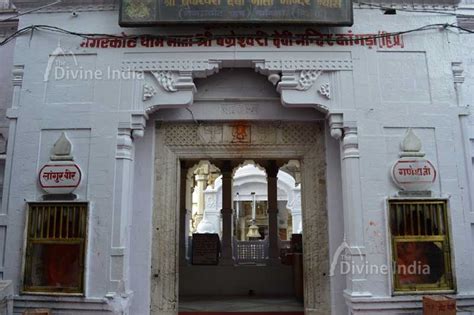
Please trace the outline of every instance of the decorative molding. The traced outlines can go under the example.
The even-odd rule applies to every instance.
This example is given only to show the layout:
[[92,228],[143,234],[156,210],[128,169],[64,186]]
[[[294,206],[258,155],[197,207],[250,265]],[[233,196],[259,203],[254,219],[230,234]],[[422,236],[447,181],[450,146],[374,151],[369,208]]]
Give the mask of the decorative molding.
[[343,133],[343,114],[341,113],[333,112],[335,113],[331,113],[327,116],[329,123],[331,136],[336,139],[340,139],[342,137]]
[[126,60],[122,62],[122,71],[129,71],[148,72],[157,71],[168,71],[177,72],[184,71],[192,73],[192,77],[204,78],[218,72],[222,63],[216,60],[200,59],[201,60],[178,59],[170,59],[168,60]]
[[454,82],[456,84],[461,84],[464,82],[465,78],[463,74],[464,71],[462,62],[453,62],[451,63]]
[[156,96],[157,91],[152,85],[145,83],[143,86],[143,97],[142,99],[144,102],[150,100],[155,94]]
[[12,71],[13,76],[12,81],[13,82],[13,86],[22,86],[24,73],[24,65],[15,65]]
[[358,133],[357,126],[355,122],[348,122],[350,123],[345,123],[343,128],[344,132],[344,137],[342,143],[343,159],[350,158],[360,158],[359,152],[358,139]]
[[178,90],[175,86],[176,74],[172,72],[168,71],[151,71],[151,73],[158,83],[165,91],[170,92],[177,92]]
[[116,159],[124,159],[133,160],[133,142],[131,136],[131,129],[127,126],[121,126],[123,127],[119,127],[118,131],[117,140],[117,144]]
[[300,73],[298,82],[298,86],[295,88],[298,90],[305,91],[312,87],[313,85],[321,74],[323,72],[320,70],[302,70]]
[[[331,106],[336,100],[332,100],[330,85],[335,71],[352,71],[353,65],[349,55],[345,54],[339,54],[340,58],[328,59],[266,59],[253,61],[256,72],[265,75],[272,84],[276,85],[277,92],[281,93],[281,101],[284,107],[308,107],[315,108],[325,113],[330,112]],[[146,112],[151,113],[162,106],[173,107],[183,107],[192,105],[194,101],[194,95],[196,88],[193,79],[198,78],[204,78],[218,72],[223,61],[219,60],[199,59],[186,59],[187,54],[182,54],[180,59],[151,59],[140,54],[127,55],[136,58],[122,61],[122,71],[144,72],[146,83],[142,87],[141,104]],[[314,84],[320,84],[319,90],[314,88]],[[318,83],[323,77],[325,81]]]
[[140,137],[140,138],[144,136],[144,131],[146,126],[146,122],[148,119],[148,115],[145,113],[137,112],[139,113],[132,113],[131,118],[131,122],[132,136],[133,138]]
[[322,84],[318,90],[318,93],[322,96],[323,96],[328,99],[331,99],[331,95],[330,84],[328,83],[324,83],[326,84]]
[[269,74],[273,72],[288,71],[314,70],[327,71],[351,71],[353,68],[352,60],[348,59],[335,59],[331,60],[309,59],[302,60],[292,59],[282,59],[278,60],[268,60],[254,61],[255,67],[258,72],[264,74]]
[[245,124],[245,141],[239,141],[235,139],[236,133],[240,130],[240,126],[232,123],[224,124],[208,124],[198,125],[193,123],[176,125],[163,123],[166,127],[164,133],[164,141],[167,145],[174,146],[181,146],[196,147],[206,145],[220,146],[224,147],[240,145],[251,146],[293,145],[299,145],[304,146],[310,144],[318,143],[317,135],[319,134],[321,126],[317,124],[300,123],[290,124],[286,124],[280,128],[273,127],[274,135],[269,135],[269,125],[264,123]]

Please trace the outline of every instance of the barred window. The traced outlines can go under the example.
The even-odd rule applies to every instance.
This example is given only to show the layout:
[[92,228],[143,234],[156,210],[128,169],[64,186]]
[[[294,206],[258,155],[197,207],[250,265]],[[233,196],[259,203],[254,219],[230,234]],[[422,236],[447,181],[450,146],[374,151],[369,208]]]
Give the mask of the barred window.
[[28,292],[83,293],[84,285],[84,265],[87,219],[87,203],[28,203],[27,238],[23,291]]
[[447,210],[447,200],[389,200],[390,225],[392,240],[394,286],[395,292],[454,290],[452,273]]

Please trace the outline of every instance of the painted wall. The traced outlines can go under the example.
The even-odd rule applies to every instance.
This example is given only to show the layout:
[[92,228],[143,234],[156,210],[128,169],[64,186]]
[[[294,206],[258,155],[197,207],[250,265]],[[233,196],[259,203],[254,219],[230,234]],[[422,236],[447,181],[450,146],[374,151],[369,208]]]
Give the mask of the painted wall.
[[[0,194],[2,193],[5,179],[5,162],[7,146],[8,132],[8,121],[6,117],[6,110],[11,107],[13,91],[12,78],[13,62],[14,54],[15,40],[5,45],[0,46]],[[15,10],[13,10],[9,1],[0,1],[0,42],[17,30],[17,21],[13,20],[11,21],[7,20],[15,14]],[[5,219],[7,210],[6,205],[3,201],[3,194],[0,198],[0,248],[2,248],[0,256],[0,278],[3,279],[5,255],[4,252],[4,247],[6,243],[6,236],[7,228]]]
[[[89,233],[86,278],[86,299],[70,298],[65,305],[79,314],[91,314],[131,307],[130,314],[146,314],[148,310],[150,281],[151,215],[153,176],[153,131],[155,119],[197,120],[202,119],[270,119],[276,116],[285,119],[324,119],[324,115],[308,109],[293,110],[279,106],[279,96],[265,77],[255,73],[245,73],[233,76],[234,84],[209,92],[201,85],[191,110],[161,110],[149,118],[144,138],[135,138],[135,166],[133,179],[117,176],[117,152],[122,149],[117,136],[117,128],[130,123],[130,113],[140,109],[142,95],[134,80],[123,78],[119,80],[110,75],[109,69],[119,69],[123,60],[150,57],[157,59],[210,57],[226,60],[225,67],[253,67],[251,62],[232,62],[236,59],[246,60],[262,58],[267,55],[289,58],[305,58],[318,55],[322,58],[338,55],[351,56],[354,70],[340,75],[354,86],[334,86],[332,92],[340,101],[331,109],[344,111],[344,120],[357,122],[361,172],[360,187],[354,186],[354,193],[360,193],[362,198],[364,243],[366,259],[372,264],[389,264],[386,206],[386,198],[396,194],[397,189],[391,181],[388,173],[400,150],[399,144],[408,127],[412,127],[423,142],[423,150],[439,171],[439,176],[433,188],[434,196],[448,198],[451,211],[452,238],[458,293],[465,296],[465,303],[473,303],[474,285],[472,246],[472,212],[468,201],[470,192],[463,188],[469,177],[459,116],[467,112],[456,103],[451,63],[459,59],[460,38],[456,33],[437,30],[403,36],[403,47],[331,46],[239,48],[212,47],[112,49],[81,49],[80,38],[37,31],[32,36],[24,35],[16,43],[15,64],[25,66],[17,118],[14,149],[10,154],[13,175],[9,185],[8,230],[2,246],[6,247],[4,278],[13,280],[15,294],[20,290],[26,201],[40,200],[42,192],[37,183],[37,172],[49,157],[49,151],[62,130],[66,131],[73,144],[73,154],[86,175],[77,192],[80,199],[90,200]],[[40,13],[23,16],[20,21],[21,27],[33,24],[48,24],[63,27],[73,31],[111,33],[171,33],[170,28],[138,29],[120,29],[117,25],[117,12],[101,11],[84,11],[74,18],[69,13]],[[454,17],[425,13],[416,14],[398,11],[396,15],[385,15],[379,9],[356,9],[353,33],[362,34],[411,29],[429,24],[454,22]],[[343,239],[340,154],[338,142],[327,135],[327,168],[330,257]],[[398,301],[419,307],[414,297],[391,299],[391,278],[386,275],[367,275],[367,281],[361,281],[361,290],[367,293],[366,300],[353,300],[364,307],[368,305],[383,308]],[[130,217],[122,216],[123,237],[130,236],[130,245],[114,246],[117,218],[114,213],[117,204],[126,204],[128,198],[116,193],[118,180],[134,182]],[[258,111],[216,111],[216,100],[206,101],[205,96],[219,100],[237,91],[240,97],[259,97]],[[335,314],[346,312],[341,292],[345,286],[343,276],[337,275],[331,281],[331,295]],[[18,296],[14,304],[18,313],[27,305],[54,306],[54,298]],[[73,74],[80,75],[81,69],[100,70],[103,77],[94,79],[72,78]],[[348,32],[348,28],[322,28],[323,32]],[[66,55],[49,58],[59,45]],[[201,80],[221,84],[218,75]],[[127,297],[134,290],[132,306],[127,305]],[[130,260],[130,268],[124,271],[121,263]],[[53,66],[47,76],[48,60]],[[186,32],[180,26],[175,32]],[[123,261],[112,257],[125,257]]]

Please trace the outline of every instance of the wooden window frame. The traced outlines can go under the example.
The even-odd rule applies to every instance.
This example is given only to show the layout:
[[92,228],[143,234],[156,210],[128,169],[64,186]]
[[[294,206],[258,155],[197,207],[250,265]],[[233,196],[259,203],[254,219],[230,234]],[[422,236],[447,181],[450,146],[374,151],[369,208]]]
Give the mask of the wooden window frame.
[[[85,275],[87,256],[88,225],[89,215],[89,203],[85,201],[47,201],[43,202],[27,202],[26,221],[24,235],[24,252],[22,266],[21,288],[19,293],[24,294],[51,295],[85,296]],[[30,286],[26,285],[27,277],[31,277],[32,244],[80,244],[79,262],[80,272],[80,282],[78,287],[64,287]],[[44,207],[51,210],[51,207],[69,207],[72,206],[77,207],[78,211],[82,211],[84,214],[78,214],[80,221],[77,226],[79,235],[82,231],[82,237],[71,238],[67,237],[63,238],[61,232],[59,232],[59,238],[55,236],[51,237],[47,231],[48,237],[32,237],[32,226],[30,226],[33,219],[32,211],[37,207]]]
[[[448,200],[444,199],[416,199],[405,198],[401,199],[388,199],[388,225],[391,253],[392,290],[393,294],[413,294],[440,293],[455,293],[455,281],[452,256],[453,258],[451,239],[450,233],[451,233],[449,214]],[[435,242],[442,243],[444,266],[445,275],[440,281],[435,284],[414,284],[404,285],[399,283],[398,275],[395,269],[397,258],[397,244],[404,242]],[[440,213],[433,212],[437,215],[438,223],[442,221],[443,225],[437,229],[442,229],[443,233],[435,233],[432,225],[430,235],[414,235],[414,230],[420,231],[424,229],[426,234],[428,230],[425,222],[422,228],[419,220],[418,227],[414,227],[414,222],[410,223],[410,233],[403,235],[396,235],[399,231],[394,234],[392,222],[392,207],[397,205],[404,206],[420,206],[427,205],[438,207]],[[418,207],[416,208],[417,218],[420,220]]]

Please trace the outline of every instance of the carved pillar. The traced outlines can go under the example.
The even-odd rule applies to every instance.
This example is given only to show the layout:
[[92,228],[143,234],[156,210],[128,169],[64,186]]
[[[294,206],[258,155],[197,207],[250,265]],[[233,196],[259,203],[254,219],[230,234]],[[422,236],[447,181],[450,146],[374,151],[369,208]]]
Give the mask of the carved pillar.
[[112,219],[112,236],[111,234],[112,245],[110,253],[110,281],[108,289],[107,297],[112,299],[115,295],[119,295],[123,298],[128,297],[130,293],[130,230],[133,189],[134,150],[133,137],[142,136],[145,124],[146,115],[138,115],[133,114],[130,121],[120,122],[118,127],[115,169],[115,176]]
[[[358,143],[358,137],[357,126],[355,122],[344,122],[342,118],[342,114],[332,114],[329,120],[332,136],[337,139],[341,139],[341,158],[342,186],[344,217],[344,221],[345,241],[349,247],[346,253],[345,258],[349,264],[358,270],[364,270],[365,262],[364,231],[364,215],[362,205],[362,195],[360,179],[360,157]],[[368,290],[366,280],[366,275],[362,272],[354,272],[346,275],[346,288],[345,292],[349,298],[353,297],[372,296]]]
[[293,190],[294,198],[293,204],[291,209],[292,219],[292,229],[294,234],[301,234],[302,232],[302,213],[301,192],[301,185],[298,185],[298,186],[292,189]]
[[198,174],[194,176],[197,184],[196,188],[198,196],[197,205],[197,212],[195,216],[195,224],[196,228],[198,227],[203,218],[204,214],[205,203],[204,192],[206,190],[208,178],[208,175],[204,174]]
[[279,244],[278,221],[278,216],[277,193],[277,176],[279,168],[276,161],[269,161],[268,165],[265,167],[267,175],[267,192],[268,200],[269,244],[269,257],[272,262],[278,261],[279,257]]
[[185,167],[184,163],[181,163],[180,176],[180,203],[179,207],[180,211],[179,224],[179,253],[180,265],[186,265],[186,253],[188,233],[187,226],[189,221],[188,217],[187,202],[187,198],[186,194],[189,192],[187,182],[188,182],[187,177],[187,167]]
[[7,220],[9,199],[10,185],[12,173],[12,165],[14,158],[14,148],[16,137],[16,133],[18,114],[18,110],[19,108],[21,91],[24,73],[24,65],[15,65],[13,71],[13,94],[12,107],[7,109],[6,115],[9,120],[9,128],[7,146],[7,158],[5,164],[3,183],[3,187],[2,206],[0,218],[0,226]]
[[222,225],[221,263],[229,265],[233,264],[232,245],[232,178],[232,166],[231,161],[224,161],[221,169],[222,177]]

